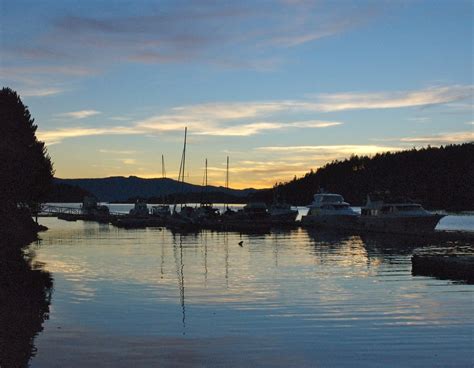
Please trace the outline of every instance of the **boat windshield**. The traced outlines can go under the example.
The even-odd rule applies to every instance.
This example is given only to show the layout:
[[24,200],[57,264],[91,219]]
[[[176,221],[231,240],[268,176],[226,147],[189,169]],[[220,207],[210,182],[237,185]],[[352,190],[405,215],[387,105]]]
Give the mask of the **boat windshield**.
[[341,195],[333,194],[326,194],[322,195],[320,194],[315,196],[315,201],[325,203],[336,203],[343,202],[343,198]]

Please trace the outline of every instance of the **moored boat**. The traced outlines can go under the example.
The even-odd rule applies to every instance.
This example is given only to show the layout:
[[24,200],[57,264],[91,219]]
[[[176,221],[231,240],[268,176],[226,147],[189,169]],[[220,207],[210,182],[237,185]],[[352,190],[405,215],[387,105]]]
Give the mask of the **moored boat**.
[[151,215],[154,216],[162,218],[166,218],[170,216],[171,214],[170,207],[171,206],[162,204],[163,205],[152,206],[151,211]]
[[129,211],[129,215],[135,217],[148,217],[149,215],[149,210],[146,203],[141,201],[137,201],[134,205],[134,208]]
[[420,204],[410,202],[405,200],[391,201],[386,202],[384,199],[373,200],[368,196],[366,205],[362,208],[359,223],[362,230],[404,234],[414,234],[433,233],[437,224],[444,215],[429,212],[423,208]]
[[329,193],[316,193],[313,202],[307,206],[309,209],[307,215],[302,217],[301,224],[308,227],[323,227],[343,229],[354,229],[358,226],[357,219],[359,214],[352,209],[349,203],[345,202],[343,197],[339,194]]
[[269,209],[270,219],[273,224],[278,225],[291,225],[296,224],[295,221],[298,214],[298,211],[291,208],[289,204],[282,202],[276,202],[271,205]]

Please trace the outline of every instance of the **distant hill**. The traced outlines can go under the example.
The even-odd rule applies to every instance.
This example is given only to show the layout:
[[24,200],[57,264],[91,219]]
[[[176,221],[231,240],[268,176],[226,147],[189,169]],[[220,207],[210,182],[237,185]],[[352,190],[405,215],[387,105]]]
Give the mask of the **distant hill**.
[[62,183],[58,183],[53,181],[53,184],[50,191],[45,200],[45,202],[58,202],[69,203],[82,202],[83,198],[87,196],[91,196],[91,193],[77,186]]
[[[67,185],[77,187],[96,196],[100,201],[111,202],[127,201],[134,198],[141,198],[146,199],[163,197],[182,193],[185,195],[194,194],[193,197],[202,192],[203,188],[202,186],[185,183],[181,183],[175,180],[167,178],[146,179],[133,176],[127,177],[116,177],[99,178],[83,179],[67,179],[55,178],[53,182],[57,185]],[[220,192],[224,198],[230,198],[234,197],[243,199],[257,191],[251,188],[240,190],[222,187],[208,186],[205,191],[213,194],[214,198],[218,198]]]
[[378,154],[372,157],[354,155],[342,161],[338,160],[327,164],[316,171],[307,173],[304,177],[280,184],[271,189],[257,192],[254,196],[254,200],[261,200],[270,201],[275,194],[293,204],[306,205],[312,201],[313,196],[320,188],[343,195],[345,199],[354,205],[361,205],[365,203],[367,194],[378,191],[383,192],[388,192],[394,197],[404,197],[419,202],[427,208],[453,210],[474,210],[474,142],[457,145],[450,145],[438,148],[430,147],[390,153],[390,152]]

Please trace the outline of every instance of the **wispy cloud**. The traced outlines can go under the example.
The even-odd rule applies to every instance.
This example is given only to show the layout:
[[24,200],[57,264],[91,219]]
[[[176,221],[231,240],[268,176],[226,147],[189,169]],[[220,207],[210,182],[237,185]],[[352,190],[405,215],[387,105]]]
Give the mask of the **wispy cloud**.
[[418,123],[425,123],[431,121],[431,118],[429,117],[412,117],[407,119],[407,120],[412,121]]
[[446,144],[450,144],[466,142],[470,142],[474,141],[474,131],[465,131],[463,132],[453,132],[437,134],[427,136],[411,137],[405,137],[400,139],[401,142],[416,143],[420,143],[425,145],[429,144],[433,145]]
[[[57,130],[43,133],[44,138],[49,144],[56,143],[66,138],[93,135],[116,134],[156,134],[181,132],[186,125],[192,135],[201,136],[223,136],[244,137],[271,131],[275,132],[291,129],[314,129],[336,127],[344,122],[327,120],[298,120],[294,117],[311,114],[326,113],[348,109],[362,109],[403,108],[438,104],[441,105],[472,96],[473,86],[451,85],[405,92],[357,93],[348,93],[316,95],[309,99],[225,103],[219,102],[180,106],[175,107],[162,114],[154,115],[148,118],[132,122],[129,127],[120,126],[100,129],[96,128],[61,128]],[[89,117],[100,113],[95,110],[83,110],[65,113],[60,116],[78,119]]]
[[51,87],[47,88],[37,87],[39,88],[28,86],[30,87],[20,88],[19,91],[20,95],[26,97],[41,97],[54,95],[62,93],[64,90],[60,88]]
[[262,118],[270,118],[278,113],[291,114],[315,111],[315,105],[306,101],[287,101],[250,102],[232,103],[213,103],[176,107],[171,110],[169,114],[156,115],[136,123],[138,128],[152,131],[161,132],[180,131],[187,125],[192,134],[200,135],[227,136],[248,136],[271,130],[275,131],[294,128],[325,128],[339,125],[343,122],[318,120],[292,121],[265,120],[261,122]]
[[387,92],[369,93],[350,93],[328,94],[321,94],[317,96],[317,110],[328,112],[347,110],[376,109],[389,109],[444,104],[465,99],[473,96],[473,85],[450,85],[448,86],[442,86],[432,87],[420,90],[410,91]]
[[144,132],[132,127],[121,127],[99,128],[72,127],[70,128],[60,128],[55,130],[43,131],[38,131],[37,134],[38,139],[45,142],[48,145],[58,144],[63,140],[69,138],[73,138],[89,136],[106,135],[137,134],[141,134]]
[[125,158],[123,159],[119,159],[119,161],[126,165],[135,165],[137,164],[137,160],[132,158]]
[[258,151],[287,153],[328,153],[332,155],[336,154],[336,156],[348,156],[352,154],[363,155],[370,155],[382,152],[393,151],[398,151],[402,149],[401,147],[391,146],[367,145],[306,145],[302,146],[265,146],[256,148]]
[[328,1],[313,0],[301,2],[224,2],[183,0],[185,1],[163,3],[158,7],[143,2],[136,4],[124,2],[112,8],[96,3],[92,14],[65,12],[52,6],[49,24],[43,19],[45,31],[21,42],[6,43],[3,50],[10,60],[26,60],[30,63],[51,62],[68,62],[72,64],[102,65],[101,69],[113,63],[177,63],[202,62],[220,66],[224,68],[251,68],[259,70],[275,69],[283,60],[276,54],[280,48],[294,47],[345,32],[361,26],[377,16],[383,7],[375,3],[343,7]]
[[62,113],[57,114],[57,116],[68,118],[77,119],[84,119],[101,113],[100,111],[92,110],[81,110],[79,111],[78,111]]
[[101,153],[110,154],[122,154],[127,155],[137,153],[137,151],[133,150],[119,150],[103,149],[99,149],[100,154]]

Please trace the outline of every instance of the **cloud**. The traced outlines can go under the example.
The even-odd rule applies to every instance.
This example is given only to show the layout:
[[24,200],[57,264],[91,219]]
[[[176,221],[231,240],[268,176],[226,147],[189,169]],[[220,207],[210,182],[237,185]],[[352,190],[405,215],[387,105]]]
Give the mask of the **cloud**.
[[[472,86],[452,85],[402,92],[360,93],[347,93],[316,95],[311,99],[224,103],[220,102],[180,106],[175,107],[164,113],[131,123],[129,127],[121,126],[105,128],[63,128],[39,133],[48,144],[58,143],[67,138],[95,135],[116,134],[146,134],[180,132],[186,125],[192,135],[201,136],[249,136],[271,131],[281,131],[300,128],[313,129],[334,127],[343,124],[342,122],[326,120],[294,120],[294,115],[324,113],[349,109],[371,109],[396,108],[449,103],[458,100],[464,99],[472,94]],[[100,112],[92,109],[58,114],[64,117],[80,119],[96,115]],[[344,146],[356,149],[355,153],[369,153],[378,152],[378,146]],[[297,150],[322,150],[322,146],[293,147]],[[282,150],[291,149],[274,147],[266,149]],[[408,137],[401,142],[411,142]],[[115,120],[123,119],[117,116]],[[366,151],[359,151],[361,147]]]
[[391,146],[367,145],[306,145],[304,146],[268,146],[255,148],[258,151],[262,151],[266,152],[291,154],[300,153],[310,153],[329,154],[335,157],[341,156],[346,157],[353,154],[360,155],[371,155],[382,152],[393,151],[398,151],[402,149],[401,147]]
[[119,159],[123,164],[128,165],[133,165],[137,164],[137,163],[136,159],[130,158],[126,158],[124,159]]
[[463,132],[456,132],[442,133],[433,135],[416,137],[405,137],[400,139],[401,142],[416,143],[420,143],[425,145],[429,144],[431,145],[448,144],[452,144],[466,142],[470,142],[474,141],[474,131],[465,131]]
[[316,95],[309,99],[254,102],[222,103],[218,102],[176,107],[167,114],[157,115],[137,122],[137,127],[162,132],[181,130],[186,125],[194,134],[209,135],[216,135],[243,136],[256,134],[265,130],[273,130],[289,128],[320,128],[340,125],[340,122],[312,120],[299,122],[263,121],[254,120],[276,115],[302,113],[325,113],[345,110],[384,109],[402,108],[431,105],[440,105],[455,101],[464,99],[472,95],[473,89],[471,85],[449,85],[409,91],[369,93],[352,93],[322,94]]
[[[252,68],[258,70],[272,70],[283,61],[276,53],[279,49],[294,47],[345,32],[361,26],[377,16],[379,5],[375,3],[355,6],[339,6],[330,1],[278,2],[255,2],[251,1],[225,2],[184,0],[177,2],[166,2],[159,5],[142,2],[134,4],[125,1],[110,8],[101,3],[93,4],[94,12],[82,13],[78,10],[74,13],[52,5],[48,19],[37,20],[43,23],[42,32],[16,42],[6,42],[3,50],[14,63],[19,60],[31,63],[47,62],[51,63],[66,62],[101,66],[101,70],[113,63],[190,63],[203,62],[227,68]],[[7,33],[5,39],[17,40],[21,33],[10,37]]]
[[[238,156],[243,158],[234,160],[231,164],[230,175],[232,186],[242,188],[252,186],[257,188],[270,187],[277,182],[286,181],[295,176],[301,176],[335,159],[343,159],[348,157],[352,154],[363,155],[372,155],[376,153],[391,151],[398,151],[403,148],[395,146],[365,145],[320,145],[318,146],[277,146],[259,147],[250,152],[241,153]],[[223,162],[221,166],[209,167],[210,175],[215,181],[224,179],[225,165]],[[248,157],[253,157],[249,161]]]
[[194,134],[201,135],[228,136],[248,136],[258,134],[270,130],[274,131],[278,130],[296,128],[323,128],[340,125],[343,123],[337,122],[305,121],[302,122],[290,122],[286,123],[270,122],[260,122],[248,124],[238,125],[227,127],[221,126],[217,126],[213,129],[196,133]]
[[123,154],[125,155],[137,153],[137,151],[133,150],[117,150],[103,149],[99,149],[100,154],[101,153],[112,154]]
[[410,117],[412,118],[408,118],[407,120],[412,121],[419,123],[425,123],[431,121],[431,118],[429,117]]
[[92,110],[81,110],[79,111],[69,112],[57,114],[57,116],[68,118],[77,119],[82,119],[90,117],[101,113],[100,111]]
[[60,128],[55,130],[43,131],[38,131],[36,134],[39,140],[44,142],[48,145],[58,144],[63,140],[69,138],[73,138],[89,136],[106,135],[136,134],[140,134],[144,132],[132,127],[120,127],[98,128],[72,127],[70,128]]
[[432,87],[420,90],[410,91],[387,92],[369,93],[350,93],[328,94],[321,94],[317,96],[317,110],[325,112],[330,112],[348,110],[373,109],[387,109],[413,107],[431,105],[438,105],[465,99],[473,96],[473,85],[451,85],[449,86],[442,86]]
[[65,78],[73,79],[97,74],[98,72],[87,67],[71,65],[62,65],[46,66],[44,65],[10,66],[3,62],[0,66],[0,78],[7,84],[12,84],[22,97],[42,97],[56,95],[66,92],[69,88],[64,88],[64,82]]
[[20,95],[26,97],[41,97],[54,95],[62,93],[64,90],[60,88],[51,87],[49,88],[43,88],[27,87],[25,88],[20,88],[19,91]]

